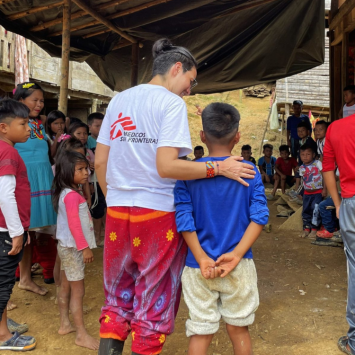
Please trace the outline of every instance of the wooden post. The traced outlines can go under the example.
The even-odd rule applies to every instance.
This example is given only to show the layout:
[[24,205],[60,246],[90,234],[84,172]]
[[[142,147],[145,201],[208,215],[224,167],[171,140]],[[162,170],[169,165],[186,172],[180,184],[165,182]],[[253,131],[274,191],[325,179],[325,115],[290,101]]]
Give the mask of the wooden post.
[[62,44],[61,72],[60,83],[60,91],[58,109],[67,115],[68,101],[68,93],[69,71],[70,44],[70,39],[71,5],[71,0],[64,0],[63,11],[63,21]]
[[131,73],[131,87],[136,86],[138,83],[138,71],[139,53],[139,45],[138,43],[134,43],[133,45],[132,43],[132,54]]
[[281,117],[281,133],[280,140],[280,144],[281,146],[283,142],[283,138],[284,124],[284,120],[285,114],[283,113]]

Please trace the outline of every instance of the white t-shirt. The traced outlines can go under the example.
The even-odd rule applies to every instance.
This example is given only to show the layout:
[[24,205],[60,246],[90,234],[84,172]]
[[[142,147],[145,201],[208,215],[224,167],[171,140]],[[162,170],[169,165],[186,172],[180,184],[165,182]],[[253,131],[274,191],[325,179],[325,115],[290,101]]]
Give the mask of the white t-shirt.
[[110,146],[106,177],[108,190],[106,199],[108,207],[117,206],[141,207],[169,212],[175,211],[173,193],[175,180],[162,178],[158,174],[156,166],[156,155],[158,147],[173,147],[180,148],[179,156],[184,156],[192,152],[191,142],[188,124],[186,105],[181,98],[160,85],[142,84],[117,94],[110,102],[97,141],[102,144]]
[[351,115],[355,114],[355,104],[350,106],[347,106],[346,103],[343,107],[343,118],[347,117]]

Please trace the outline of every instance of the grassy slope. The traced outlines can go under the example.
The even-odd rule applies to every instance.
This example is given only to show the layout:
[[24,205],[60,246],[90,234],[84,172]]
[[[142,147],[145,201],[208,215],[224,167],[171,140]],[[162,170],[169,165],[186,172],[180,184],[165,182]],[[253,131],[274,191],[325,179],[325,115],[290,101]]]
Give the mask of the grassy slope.
[[[268,110],[270,97],[262,98],[243,97],[240,103],[239,91],[232,91],[220,94],[200,95],[191,96],[185,99],[187,105],[190,130],[192,142],[192,146],[200,145],[204,146],[200,140],[199,133],[202,128],[201,117],[196,114],[196,104],[205,107],[210,103],[215,102],[222,102],[230,104],[237,108],[241,115],[240,129],[241,135],[241,139],[239,143],[233,150],[233,155],[240,155],[241,147],[244,144],[251,144],[253,155],[257,160],[259,157],[259,151],[262,137],[268,115]],[[271,131],[268,129],[265,139],[274,146],[274,151],[273,156],[279,157],[278,149],[280,142],[280,133],[277,131]],[[208,151],[206,147],[205,151],[206,155]],[[277,140],[270,141],[270,138]],[[189,157],[193,157],[192,153]]]

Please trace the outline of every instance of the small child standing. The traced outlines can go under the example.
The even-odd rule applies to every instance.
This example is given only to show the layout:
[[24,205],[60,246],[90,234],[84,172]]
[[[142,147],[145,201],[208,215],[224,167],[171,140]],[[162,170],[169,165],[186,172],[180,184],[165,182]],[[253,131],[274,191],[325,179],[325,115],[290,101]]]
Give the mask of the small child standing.
[[355,85],[350,85],[345,87],[343,91],[344,93],[344,99],[345,103],[343,107],[340,111],[339,114],[339,118],[344,118],[352,115],[355,114]]
[[7,304],[10,298],[15,282],[15,275],[17,266],[22,259],[24,246],[27,240],[27,232],[30,225],[31,199],[31,192],[25,164],[18,152],[13,146],[17,143],[25,143],[30,136],[31,130],[28,124],[29,120],[29,109],[22,103],[9,99],[4,99],[0,104],[0,350],[28,351],[36,347],[35,337],[23,336],[16,332],[11,334],[7,325]]
[[304,192],[302,217],[303,221],[303,232],[301,235],[302,238],[308,237],[311,239],[316,239],[317,230],[320,223],[320,218],[319,205],[322,201],[325,190],[323,186],[322,169],[322,163],[314,158],[316,154],[314,150],[311,146],[305,144],[300,149],[300,155],[303,163],[299,169],[299,175],[303,177]]
[[92,150],[94,153],[96,148],[97,143],[96,141],[98,137],[104,117],[103,113],[98,112],[94,112],[89,115],[87,121],[90,133],[90,136],[88,137],[87,144],[87,148]]
[[[256,174],[254,179],[248,180],[249,186],[244,186],[237,182],[220,176],[210,179],[203,179],[177,182],[175,188],[176,220],[178,231],[182,233],[189,249],[182,277],[182,283],[185,301],[189,309],[190,316],[186,323],[186,333],[190,340],[188,354],[206,354],[214,334],[218,331],[220,317],[225,321],[228,334],[233,344],[235,354],[252,354],[252,349],[248,326],[253,323],[259,302],[256,271],[252,256],[251,247],[259,236],[268,219],[268,209],[261,177],[254,166]],[[218,161],[224,160],[231,156],[231,151],[240,138],[238,130],[240,118],[239,113],[233,106],[222,103],[212,103],[205,108],[202,113],[203,130],[201,134],[202,141],[208,146],[209,156],[198,160],[206,163],[206,168],[213,178],[218,170]]]
[[275,170],[276,158],[272,156],[273,150],[273,146],[270,144],[264,144],[263,149],[264,156],[258,159],[258,165],[263,183],[270,183],[274,185],[272,194],[265,197],[269,200],[274,200],[274,190],[275,194],[280,182],[280,178],[278,174],[275,174]]
[[[280,156],[277,160],[275,166],[276,173],[280,176],[282,193],[284,194],[286,189],[286,183],[291,187],[295,184],[295,178],[292,174],[295,170],[298,165],[296,159],[290,156],[290,151],[288,145],[281,145],[279,148]],[[273,195],[275,195],[276,191],[274,188]]]
[[65,132],[65,122],[66,118],[65,116],[61,111],[57,110],[53,110],[48,114],[47,119],[45,123],[45,130],[51,144],[51,149],[50,147],[52,159],[55,155],[57,150],[57,145],[60,140],[60,138]]
[[252,149],[250,145],[243,145],[241,149],[241,156],[242,156],[244,160],[252,162],[255,166],[256,165],[256,161],[254,157],[252,157]]
[[58,213],[57,228],[58,252],[61,262],[61,283],[58,295],[58,302],[60,314],[60,327],[58,333],[64,335],[74,331],[69,319],[69,307],[72,313],[77,333],[75,343],[80,346],[94,350],[98,350],[99,346],[99,341],[91,337],[86,331],[83,318],[83,300],[85,292],[84,277],[85,264],[93,262],[94,257],[91,249],[96,247],[95,239],[91,217],[87,204],[79,189],[78,185],[87,182],[88,178],[88,163],[86,157],[79,153],[71,151],[62,151],[56,162],[56,170],[53,185],[53,205]]
[[321,121],[317,121],[315,127],[314,132],[316,140],[317,146],[317,153],[321,162],[323,159],[323,151],[325,143],[325,138],[328,126],[328,122],[327,122],[323,120],[319,120]]
[[192,160],[195,161],[203,157],[204,155],[204,148],[201,146],[196,146],[194,149],[194,154],[195,158]]

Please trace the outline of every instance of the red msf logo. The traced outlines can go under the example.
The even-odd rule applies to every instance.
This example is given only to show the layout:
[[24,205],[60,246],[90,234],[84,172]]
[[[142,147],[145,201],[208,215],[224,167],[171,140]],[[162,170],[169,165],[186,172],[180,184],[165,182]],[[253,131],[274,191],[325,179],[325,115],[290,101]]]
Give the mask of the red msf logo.
[[130,117],[123,117],[122,119],[122,114],[121,112],[118,116],[118,120],[114,122],[111,126],[110,135],[110,140],[113,140],[122,136],[124,130],[125,131],[131,131],[136,129],[136,127]]

